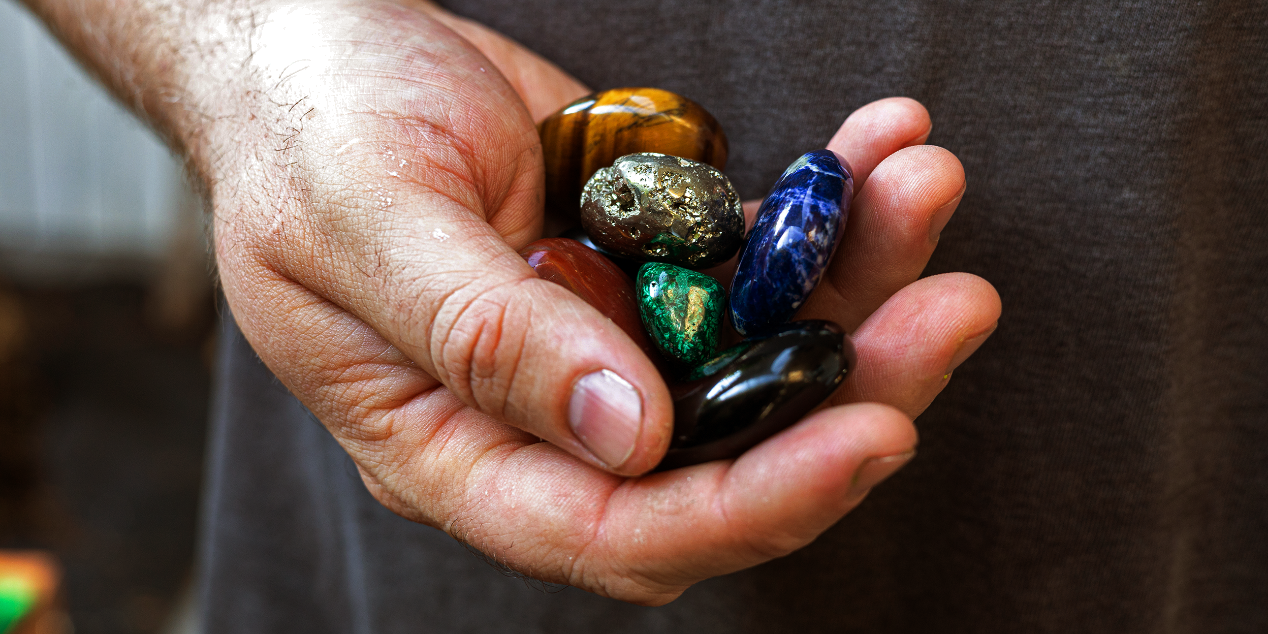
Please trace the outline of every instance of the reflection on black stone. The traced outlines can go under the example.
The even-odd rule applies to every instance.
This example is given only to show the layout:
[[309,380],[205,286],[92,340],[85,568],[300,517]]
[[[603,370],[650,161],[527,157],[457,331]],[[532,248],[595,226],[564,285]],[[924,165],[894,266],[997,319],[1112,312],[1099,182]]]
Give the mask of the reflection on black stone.
[[675,426],[670,448],[657,470],[666,470],[719,459],[733,458],[796,422],[830,396],[854,366],[856,359],[852,344],[840,327],[828,321],[801,321],[785,324],[742,342],[687,375],[687,381],[671,388],[675,405]]

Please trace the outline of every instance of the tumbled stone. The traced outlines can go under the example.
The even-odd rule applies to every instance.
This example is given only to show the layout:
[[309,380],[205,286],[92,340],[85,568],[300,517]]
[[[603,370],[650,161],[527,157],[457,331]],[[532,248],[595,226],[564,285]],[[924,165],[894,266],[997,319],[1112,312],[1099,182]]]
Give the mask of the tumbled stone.
[[718,344],[725,302],[725,291],[718,282],[708,275],[668,264],[658,263],[646,263],[640,269],[635,283],[641,318],[648,334],[657,347],[667,358],[688,366],[697,364],[713,356]]
[[610,167],[599,170],[585,186],[582,196],[581,224],[595,243],[616,254],[637,260],[665,262],[692,269],[708,268],[732,258],[743,241],[744,217],[739,196],[727,178],[717,170],[703,163],[657,153],[640,153],[621,157]]
[[578,99],[545,120],[538,127],[544,152],[547,208],[563,210],[575,216],[579,208],[579,198],[583,186],[597,170],[611,165],[619,157],[638,152],[657,152],[704,162],[720,170],[725,168],[728,150],[726,137],[717,121],[701,106],[672,92],[653,88],[616,88]]
[[815,288],[827,267],[845,227],[852,195],[853,181],[849,166],[831,150],[820,150],[804,154],[785,171],[761,206],[740,256],[737,270],[731,286],[730,310],[733,326],[743,335],[755,334],[765,327],[782,323],[790,319]]
[[521,250],[520,254],[541,278],[564,286],[616,324],[653,360],[657,360],[655,349],[643,329],[638,304],[630,278],[615,265],[597,252],[574,240],[563,238],[548,238],[535,241]]
[[575,240],[599,253],[605,257],[633,279],[637,276],[638,269],[642,266],[643,262],[626,258],[605,249],[594,242],[582,227],[574,227],[561,233],[559,237]]
[[683,382],[671,387],[675,411],[674,428],[670,448],[657,469],[666,470],[715,460],[735,458],[745,451],[795,423],[829,397],[846,377],[857,361],[853,345],[840,327],[828,321],[798,321],[774,327],[761,336],[745,340],[702,364],[686,375]]

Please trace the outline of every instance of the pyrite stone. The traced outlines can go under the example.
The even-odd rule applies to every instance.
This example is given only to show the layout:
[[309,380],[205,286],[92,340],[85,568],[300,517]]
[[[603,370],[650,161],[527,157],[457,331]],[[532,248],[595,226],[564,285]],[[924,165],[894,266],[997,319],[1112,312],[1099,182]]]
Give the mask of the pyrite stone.
[[718,344],[725,303],[725,291],[712,276],[664,263],[646,263],[640,269],[635,283],[642,322],[653,342],[666,357],[688,366],[692,366],[713,356]]
[[640,260],[664,262],[692,269],[702,269],[725,262],[735,254],[743,240],[744,218],[739,195],[726,177],[715,169],[703,163],[657,153],[638,153],[618,158],[611,167],[598,170],[582,190],[581,224],[596,244],[618,255]]
[[734,458],[773,435],[795,423],[829,397],[845,378],[856,362],[854,347],[839,325],[824,321],[798,321],[772,328],[759,337],[748,339],[701,364],[685,377],[684,382],[671,387],[675,411],[674,431],[669,450],[657,469],[667,470],[720,459]]

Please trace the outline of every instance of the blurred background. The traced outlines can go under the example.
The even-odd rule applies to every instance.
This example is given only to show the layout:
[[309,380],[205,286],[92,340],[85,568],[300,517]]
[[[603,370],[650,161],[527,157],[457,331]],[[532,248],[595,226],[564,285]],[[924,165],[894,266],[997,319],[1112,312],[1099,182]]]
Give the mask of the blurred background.
[[190,592],[215,321],[215,296],[200,203],[187,185],[180,165],[161,142],[86,75],[29,14],[13,0],[0,0],[0,554],[34,550],[49,554],[58,574],[58,604],[69,616],[60,629],[79,633],[190,632],[195,599]]

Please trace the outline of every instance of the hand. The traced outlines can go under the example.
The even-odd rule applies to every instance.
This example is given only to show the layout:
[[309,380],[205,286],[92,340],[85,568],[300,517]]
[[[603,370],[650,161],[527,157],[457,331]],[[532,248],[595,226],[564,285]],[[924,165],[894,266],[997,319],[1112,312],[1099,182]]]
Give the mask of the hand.
[[269,367],[318,416],[357,463],[368,489],[395,513],[442,529],[529,576],[643,604],[667,603],[696,581],[761,563],[807,544],[862,500],[868,490],[910,458],[917,439],[911,421],[941,389],[951,368],[998,319],[999,301],[987,283],[966,274],[916,280],[964,183],[958,162],[944,150],[920,146],[930,127],[924,108],[906,99],[877,102],[853,114],[829,145],[855,167],[857,200],[838,258],[800,317],[824,317],[854,329],[861,363],[833,403],[739,458],[640,478],[664,453],[672,424],[670,397],[652,365],[623,333],[562,287],[537,279],[515,251],[540,236],[542,160],[533,122],[586,91],[576,80],[496,34],[425,4],[312,2],[302,5],[190,3],[184,11],[159,12],[129,0],[92,4],[95,11],[133,12],[116,21],[87,21],[55,0],[29,0],[119,93],[169,132],[207,183],[213,204],[216,250],[226,296],[244,333]]
[[[861,402],[886,403],[913,418],[922,413],[947,384],[953,371],[993,333],[1002,307],[993,286],[975,275],[947,274],[918,279],[966,189],[961,163],[946,149],[924,145],[932,126],[926,109],[911,99],[891,98],[868,104],[851,115],[826,146],[846,158],[854,172],[854,201],[844,236],[823,280],[793,319],[822,319],[835,321],[850,331],[859,356],[857,368],[828,402],[837,405]],[[734,273],[735,259],[709,272],[727,282]],[[748,226],[752,225],[761,200],[744,202]]]

